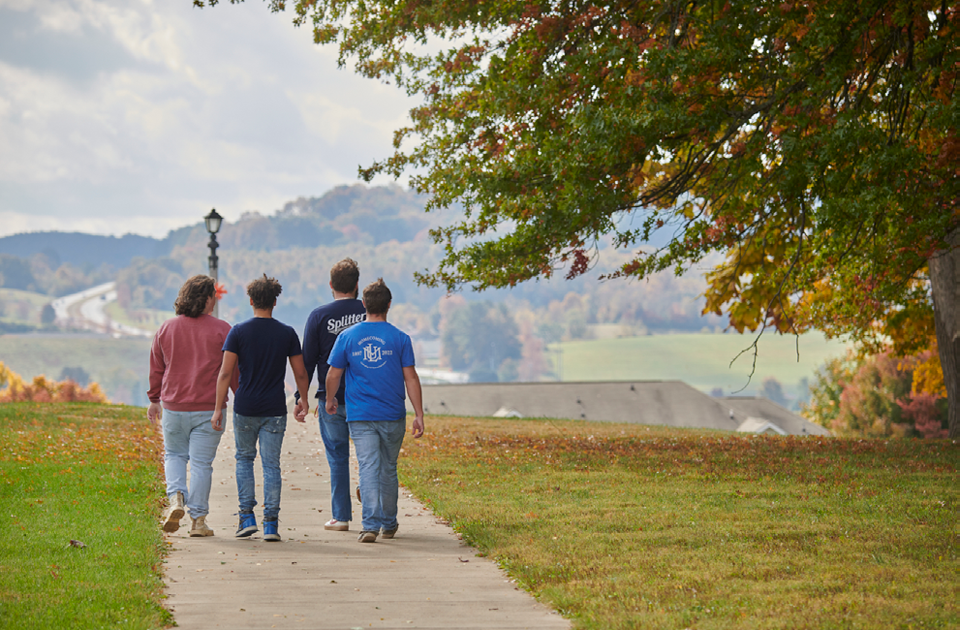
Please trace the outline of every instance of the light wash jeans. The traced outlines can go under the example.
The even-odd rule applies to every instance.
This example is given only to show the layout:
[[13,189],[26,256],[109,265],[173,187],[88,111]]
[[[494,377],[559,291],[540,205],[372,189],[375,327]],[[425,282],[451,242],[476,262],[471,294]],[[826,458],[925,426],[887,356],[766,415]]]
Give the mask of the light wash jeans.
[[[191,517],[195,519],[209,514],[209,498],[211,487],[212,465],[223,432],[214,431],[210,421],[214,410],[181,412],[164,409],[162,413],[162,427],[164,440],[166,491],[169,498],[177,492],[182,492]],[[188,490],[187,477],[187,467],[190,462],[190,482]]]
[[350,433],[346,419],[347,415],[347,408],[345,403],[339,405],[336,413],[332,415],[326,412],[323,401],[319,399],[319,426],[330,471],[332,514],[333,519],[343,522],[349,522],[352,518],[352,505],[350,493],[349,458],[349,447]]
[[406,418],[396,421],[367,422],[363,421],[347,422],[359,463],[360,488],[362,503],[362,530],[367,531],[391,530],[397,527],[398,491],[397,461],[405,433]]
[[252,513],[257,504],[255,489],[254,462],[257,455],[257,444],[259,440],[261,463],[263,471],[263,521],[276,521],[279,515],[282,482],[281,478],[280,459],[287,415],[270,417],[255,417],[245,416],[234,412],[234,426],[236,450],[236,475],[238,490],[240,514]]

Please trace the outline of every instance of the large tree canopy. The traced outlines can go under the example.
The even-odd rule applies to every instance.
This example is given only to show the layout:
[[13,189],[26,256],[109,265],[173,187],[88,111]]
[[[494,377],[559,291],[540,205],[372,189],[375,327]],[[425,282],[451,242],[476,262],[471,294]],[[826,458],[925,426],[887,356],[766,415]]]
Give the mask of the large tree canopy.
[[[927,272],[929,260],[946,249],[960,281],[960,257],[949,253],[948,238],[958,227],[958,114],[953,99],[958,63],[956,6],[943,0],[824,0],[786,1],[564,0],[483,2],[466,0],[300,0],[295,3],[296,22],[313,25],[315,42],[339,44],[341,65],[354,60],[359,73],[397,83],[424,100],[411,114],[411,125],[396,132],[394,156],[362,170],[362,174],[413,172],[412,182],[438,208],[461,202],[467,211],[463,221],[433,231],[447,253],[438,267],[417,274],[422,283],[444,286],[502,287],[560,272],[572,278],[591,266],[601,237],[635,254],[614,276],[639,277],[668,267],[680,270],[716,251],[727,259],[709,275],[708,309],[727,312],[737,330],[821,328],[831,333],[874,334],[877,322],[932,308]],[[657,230],[667,230],[669,244],[658,249],[645,245]],[[283,0],[271,0],[274,10],[285,9]]]

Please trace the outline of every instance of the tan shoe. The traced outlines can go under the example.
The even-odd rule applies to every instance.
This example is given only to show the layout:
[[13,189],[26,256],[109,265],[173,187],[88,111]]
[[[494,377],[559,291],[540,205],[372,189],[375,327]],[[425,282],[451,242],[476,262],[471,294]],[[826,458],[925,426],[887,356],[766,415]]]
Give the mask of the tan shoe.
[[195,519],[191,518],[191,529],[189,533],[189,537],[199,537],[214,536],[214,531],[210,528],[209,528],[205,522],[205,516],[201,516]]
[[165,513],[162,528],[163,532],[172,533],[178,531],[180,524],[180,520],[185,514],[183,493],[178,492],[170,498],[170,504]]

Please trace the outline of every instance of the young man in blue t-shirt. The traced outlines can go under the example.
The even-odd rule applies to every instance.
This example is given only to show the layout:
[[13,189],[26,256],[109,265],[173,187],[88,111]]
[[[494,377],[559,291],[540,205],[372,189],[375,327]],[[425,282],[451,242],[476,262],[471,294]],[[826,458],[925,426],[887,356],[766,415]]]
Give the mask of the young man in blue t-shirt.
[[263,472],[263,513],[264,541],[279,541],[278,520],[281,490],[280,458],[287,413],[284,379],[287,361],[291,366],[301,397],[301,407],[308,411],[307,380],[298,336],[293,328],[273,319],[272,313],[282,289],[280,282],[265,275],[249,284],[247,290],[254,317],[232,327],[225,340],[223,361],[217,383],[218,399],[212,419],[213,428],[223,431],[223,401],[235,366],[239,366],[239,385],[235,394],[234,411],[234,425],[236,449],[236,475],[239,499],[239,525],[236,537],[248,537],[258,530],[253,510],[256,505],[254,467],[258,442]]
[[[314,309],[310,314],[304,328],[303,339],[303,358],[308,377],[308,386],[316,369],[318,384],[318,420],[330,472],[330,483],[332,510],[332,518],[323,525],[326,530],[347,531],[352,517],[349,466],[349,433],[343,381],[335,394],[338,402],[337,412],[330,414],[325,411],[325,381],[328,369],[327,360],[337,338],[344,331],[365,319],[365,309],[361,300],[357,299],[358,291],[359,270],[356,262],[346,257],[330,269],[330,287],[333,293],[334,301]],[[305,417],[306,412],[298,407],[298,419]]]
[[338,408],[337,392],[344,372],[346,380],[346,401],[349,411],[347,422],[359,462],[362,505],[362,528],[358,540],[362,542],[375,542],[378,535],[392,539],[398,529],[397,512],[398,488],[397,461],[406,429],[405,388],[414,409],[413,436],[418,439],[424,432],[421,385],[416,370],[410,337],[386,321],[392,297],[389,289],[381,278],[366,287],[362,295],[367,315],[366,320],[341,333],[337,339],[328,359],[329,368],[325,384],[327,413],[334,414]]

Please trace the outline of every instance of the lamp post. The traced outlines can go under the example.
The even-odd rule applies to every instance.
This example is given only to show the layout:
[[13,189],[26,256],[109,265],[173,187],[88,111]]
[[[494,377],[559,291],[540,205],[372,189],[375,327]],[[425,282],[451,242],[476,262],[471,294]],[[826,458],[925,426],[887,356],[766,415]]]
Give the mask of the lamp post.
[[[216,238],[216,234],[219,230],[223,219],[216,211],[215,209],[211,209],[210,213],[204,217],[206,228],[210,234],[209,249],[210,247],[209,266],[209,274],[214,280],[216,285],[218,278],[218,258],[216,254],[216,250],[219,245]],[[218,317],[218,300],[216,300],[213,312],[213,317]]]

